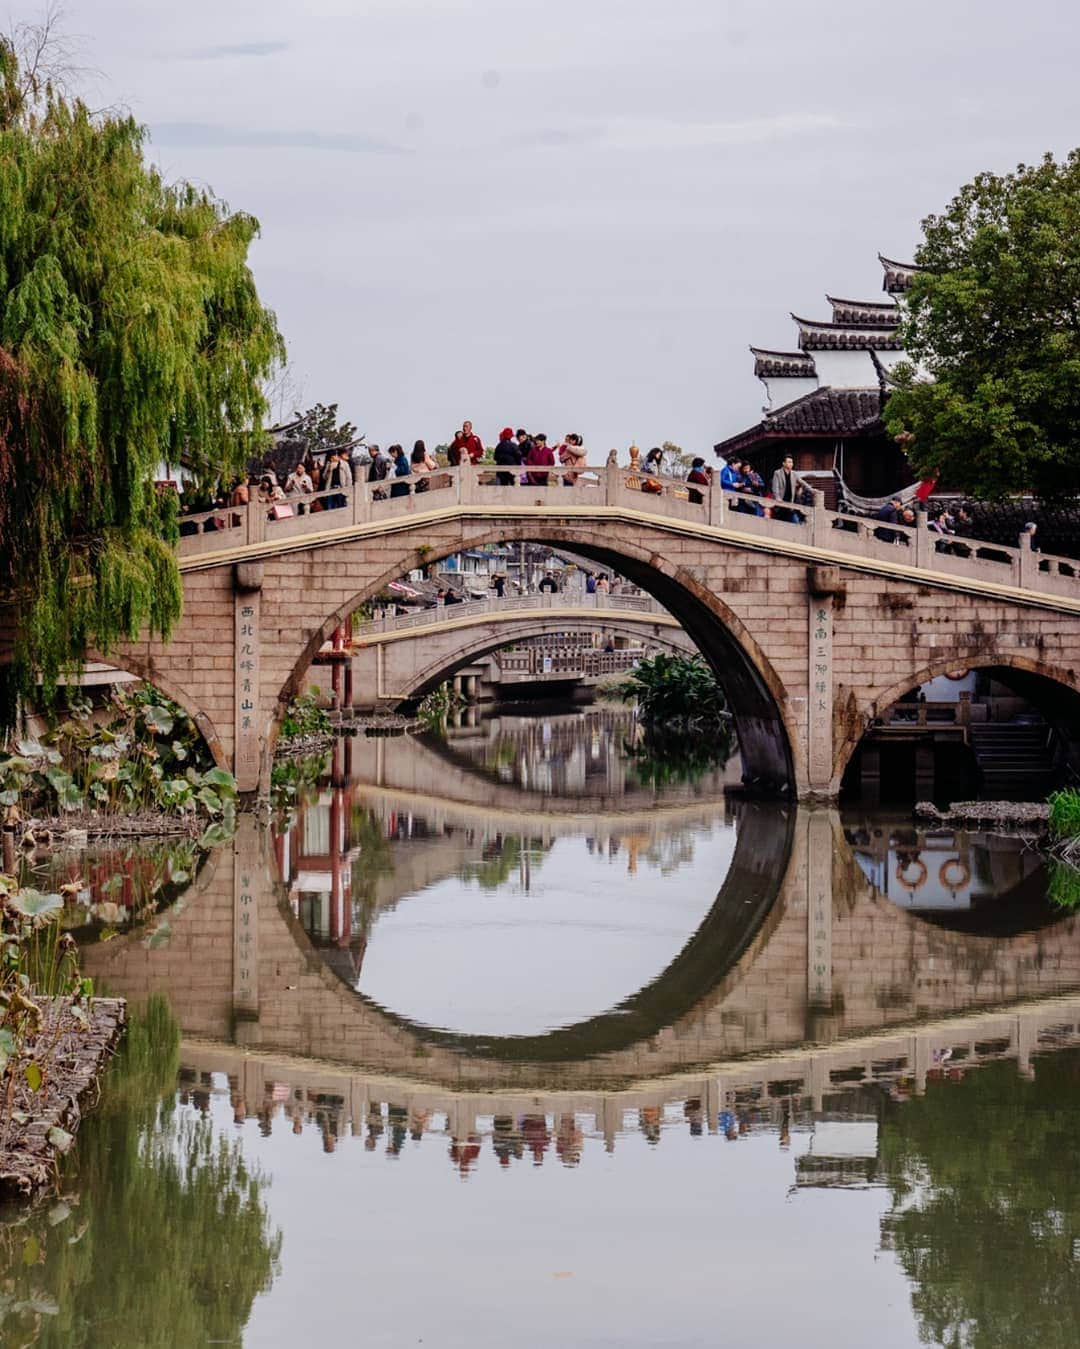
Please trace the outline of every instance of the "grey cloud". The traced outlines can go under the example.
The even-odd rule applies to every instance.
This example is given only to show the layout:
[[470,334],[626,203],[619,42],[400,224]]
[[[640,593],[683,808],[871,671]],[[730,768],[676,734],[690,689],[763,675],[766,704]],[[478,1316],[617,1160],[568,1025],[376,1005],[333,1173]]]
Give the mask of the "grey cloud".
[[259,130],[230,127],[211,123],[191,122],[162,122],[152,126],[152,139],[156,145],[174,148],[201,148],[224,149],[253,148],[277,149],[288,148],[319,150],[358,154],[408,154],[405,148],[391,143],[355,134],[325,133],[309,130]]
[[183,54],[183,59],[194,60],[211,60],[252,57],[262,57],[276,54],[290,49],[292,43],[285,41],[252,41],[243,43],[218,45],[194,50]]

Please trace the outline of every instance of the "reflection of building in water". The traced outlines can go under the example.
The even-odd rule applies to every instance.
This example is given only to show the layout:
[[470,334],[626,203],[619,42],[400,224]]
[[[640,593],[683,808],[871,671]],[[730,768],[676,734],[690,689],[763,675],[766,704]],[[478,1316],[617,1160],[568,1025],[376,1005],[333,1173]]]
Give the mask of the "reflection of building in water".
[[910,820],[873,816],[857,822],[846,816],[845,835],[865,876],[876,889],[901,907],[917,911],[969,911],[989,902],[1027,895],[1039,903],[1045,896],[1045,866],[1041,852],[1031,846],[1032,838],[989,831],[912,827]]
[[878,1182],[878,1121],[876,1117],[860,1117],[853,1115],[821,1115],[813,1120],[808,1150],[796,1159],[796,1183],[797,1187],[865,1188]]

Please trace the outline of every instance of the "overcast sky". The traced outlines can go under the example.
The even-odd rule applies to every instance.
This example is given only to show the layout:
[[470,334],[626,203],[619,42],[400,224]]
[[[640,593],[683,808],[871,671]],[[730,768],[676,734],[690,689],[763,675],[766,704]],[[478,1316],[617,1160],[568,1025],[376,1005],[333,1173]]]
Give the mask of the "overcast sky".
[[919,239],[919,221],[980,169],[999,169],[1080,143],[1080,12],[1074,0],[915,0],[899,7],[844,0],[308,0],[69,0],[65,24],[96,71],[92,101],[125,104],[152,132],[152,154],[169,176],[193,178],[262,221],[253,261],[261,293],[278,314],[304,404],[334,401],[372,440],[441,442],[469,416],[488,443],[506,422],[557,436],[578,429],[592,452],[670,439],[698,451],[758,420],[763,397],[746,345],[793,346],[789,311],[826,318],[825,291],[848,298],[880,297],[879,251],[904,261]]

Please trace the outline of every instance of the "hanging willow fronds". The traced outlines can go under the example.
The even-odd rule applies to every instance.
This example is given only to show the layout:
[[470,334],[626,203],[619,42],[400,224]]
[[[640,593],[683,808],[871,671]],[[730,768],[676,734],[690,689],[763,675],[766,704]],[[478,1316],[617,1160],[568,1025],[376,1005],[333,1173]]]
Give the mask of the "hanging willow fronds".
[[61,673],[79,664],[88,646],[105,653],[118,641],[148,630],[165,636],[181,612],[181,589],[171,545],[175,540],[176,500],[153,485],[157,464],[185,462],[205,484],[241,471],[261,438],[264,379],[284,352],[274,316],[259,300],[247,259],[259,223],[189,184],[167,185],[144,158],[144,131],[130,117],[92,114],[84,104],[27,79],[11,44],[0,38],[0,604],[14,606],[16,640],[13,665],[0,662],[0,725],[12,723],[18,697],[49,701]]

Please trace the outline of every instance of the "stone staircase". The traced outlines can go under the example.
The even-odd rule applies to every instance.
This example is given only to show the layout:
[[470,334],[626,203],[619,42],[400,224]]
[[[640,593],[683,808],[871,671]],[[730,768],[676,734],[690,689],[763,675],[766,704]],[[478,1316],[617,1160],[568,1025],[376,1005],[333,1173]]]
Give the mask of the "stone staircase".
[[1057,785],[1057,774],[1055,770],[1052,735],[1044,722],[1013,722],[973,724],[970,728],[970,742],[982,779],[982,796],[989,799],[1035,799],[1043,797]]

